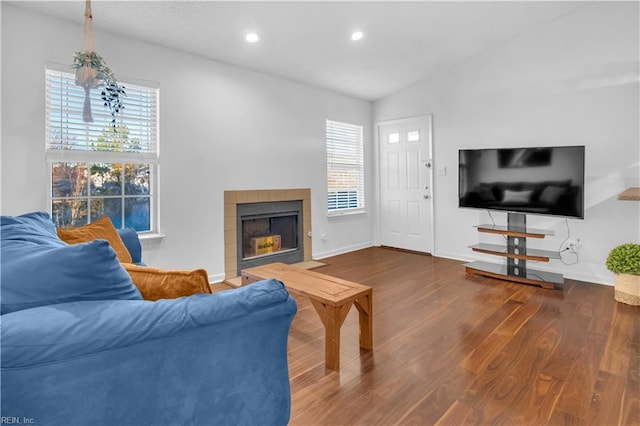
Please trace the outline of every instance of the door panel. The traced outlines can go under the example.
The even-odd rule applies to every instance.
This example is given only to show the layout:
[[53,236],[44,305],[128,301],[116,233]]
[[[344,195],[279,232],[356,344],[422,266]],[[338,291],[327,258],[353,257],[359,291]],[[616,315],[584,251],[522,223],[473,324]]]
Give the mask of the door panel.
[[420,238],[420,233],[416,233],[416,230],[420,230],[420,221],[423,213],[421,211],[421,202],[411,202],[411,201],[407,203],[407,218],[408,222],[407,233],[409,237],[413,238],[417,237]]
[[400,215],[400,200],[388,200],[388,214],[389,228],[388,233],[393,234],[396,238],[400,235],[401,231],[399,226],[401,223],[392,219]]
[[414,190],[420,190],[419,160],[419,153],[416,151],[410,151],[406,153],[407,162],[406,160],[407,168],[406,170],[407,174],[407,189]]
[[391,190],[392,189],[399,189],[400,179],[399,175],[400,171],[399,157],[397,152],[388,152],[388,161],[387,165],[388,169],[388,179],[387,188]]

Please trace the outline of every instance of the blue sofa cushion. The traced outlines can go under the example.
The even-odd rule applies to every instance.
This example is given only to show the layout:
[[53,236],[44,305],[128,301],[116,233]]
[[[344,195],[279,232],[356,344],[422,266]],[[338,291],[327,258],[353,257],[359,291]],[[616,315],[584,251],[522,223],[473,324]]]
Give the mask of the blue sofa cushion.
[[[202,294],[174,299],[164,299],[156,302],[115,300],[65,303],[16,312],[3,316],[1,341],[2,349],[2,368],[22,368],[62,361],[140,344],[147,341],[175,336],[207,327],[220,326],[252,313],[257,314],[276,305],[287,302],[289,295],[282,283],[273,279],[261,281],[238,289],[210,294]],[[287,311],[295,312],[295,304],[291,304]]]
[[132,263],[145,266],[142,262],[142,249],[140,241],[137,233],[135,229],[131,228],[118,229],[119,235],[129,252],[132,258]]
[[141,295],[132,282],[129,275],[121,265],[107,241],[97,240],[88,243],[69,245],[56,239],[55,228],[46,214],[38,213],[16,217],[3,216],[0,220],[0,250],[1,262],[0,266],[1,294],[0,314],[7,313],[39,306],[76,301],[121,299],[128,300],[141,300]]
[[66,243],[59,239],[56,228],[48,213],[42,212],[36,212],[14,217],[12,216],[0,216],[1,238],[3,243],[10,240],[25,241],[40,245],[48,245],[56,247],[66,246]]

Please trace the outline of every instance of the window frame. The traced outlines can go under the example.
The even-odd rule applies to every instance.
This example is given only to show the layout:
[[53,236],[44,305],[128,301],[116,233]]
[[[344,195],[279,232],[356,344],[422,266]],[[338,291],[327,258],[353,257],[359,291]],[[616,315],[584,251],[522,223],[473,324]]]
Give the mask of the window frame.
[[[149,198],[149,230],[137,231],[141,239],[161,237],[160,229],[159,200],[160,139],[159,132],[159,83],[130,78],[119,78],[119,82],[126,87],[129,85],[147,89],[153,98],[151,112],[155,115],[152,119],[150,144],[152,148],[138,152],[123,152],[74,149],[60,149],[50,148],[49,137],[49,130],[57,127],[50,124],[48,111],[50,107],[48,99],[49,95],[48,77],[50,72],[67,74],[73,77],[74,73],[69,71],[69,67],[60,64],[46,63],[45,70],[45,158],[47,172],[47,185],[46,194],[47,210],[49,214],[53,216],[53,202],[58,199],[63,199],[71,200],[75,198],[85,200],[89,203],[92,198],[111,199],[122,199],[122,211],[124,212],[126,198],[140,197]],[[118,164],[123,166],[122,181],[123,188],[125,183],[124,168],[126,164],[138,164],[149,165],[149,194],[137,195],[128,195],[123,189],[119,195],[91,195],[91,190],[87,187],[87,194],[80,197],[55,197],[53,191],[53,163],[85,163],[87,167],[87,181],[91,178],[90,166],[97,163]],[[102,105],[97,106],[92,102],[94,117],[104,115],[102,110],[97,114],[96,108],[103,109]],[[100,88],[92,89],[92,99],[99,95]],[[126,227],[125,217],[123,212],[121,229]],[[88,213],[87,224],[92,222],[92,214]],[[105,126],[111,123],[111,119],[100,124]],[[122,124],[122,117],[118,117],[116,124]]]
[[[355,124],[326,118],[325,125],[326,159],[326,165],[327,177],[326,183],[327,187],[327,216],[332,217],[353,214],[361,214],[366,212],[365,193],[365,173],[364,150],[364,126],[360,124]],[[330,182],[332,171],[341,169],[347,171],[355,171],[357,175],[355,187],[347,188],[332,188]],[[344,160],[342,164],[331,159],[336,157],[335,147],[334,146],[337,141],[352,144],[352,147],[347,147],[346,151],[352,151],[344,157],[339,157]],[[358,133],[357,140],[347,137],[340,139],[336,137],[336,132],[354,133]],[[346,203],[347,207],[341,207],[337,206],[332,209],[332,198],[334,199],[333,203]],[[357,205],[351,208],[349,205],[353,199],[352,194],[355,191],[355,198]],[[358,164],[352,165],[345,164],[349,161],[357,161]],[[339,192],[347,193],[340,198]],[[343,184],[348,183],[343,181]]]

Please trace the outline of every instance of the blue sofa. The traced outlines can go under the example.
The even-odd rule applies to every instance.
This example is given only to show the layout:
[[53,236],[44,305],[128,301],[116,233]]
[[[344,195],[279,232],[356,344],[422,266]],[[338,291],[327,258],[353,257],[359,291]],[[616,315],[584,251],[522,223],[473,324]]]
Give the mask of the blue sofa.
[[246,424],[285,425],[290,416],[290,392],[287,357],[287,336],[297,306],[280,281],[267,280],[234,290],[152,302],[143,300],[106,242],[99,240],[84,244],[68,245],[58,239],[52,222],[46,213],[34,213],[17,217],[1,216],[1,243],[1,411],[4,419],[42,425],[241,425]]

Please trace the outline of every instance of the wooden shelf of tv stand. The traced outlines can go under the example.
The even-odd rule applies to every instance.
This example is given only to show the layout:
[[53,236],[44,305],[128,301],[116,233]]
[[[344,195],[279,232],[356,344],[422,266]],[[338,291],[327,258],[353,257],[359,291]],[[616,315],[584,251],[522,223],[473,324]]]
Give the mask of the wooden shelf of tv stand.
[[528,228],[518,228],[496,225],[484,224],[482,225],[476,225],[478,232],[497,234],[525,238],[543,238],[554,235],[554,232],[551,230],[544,230]]
[[560,253],[556,251],[533,249],[527,249],[525,254],[521,254],[509,253],[507,246],[503,245],[486,244],[481,243],[470,246],[473,251],[494,255],[518,259],[530,260],[542,262],[547,262],[551,259],[560,259]]

